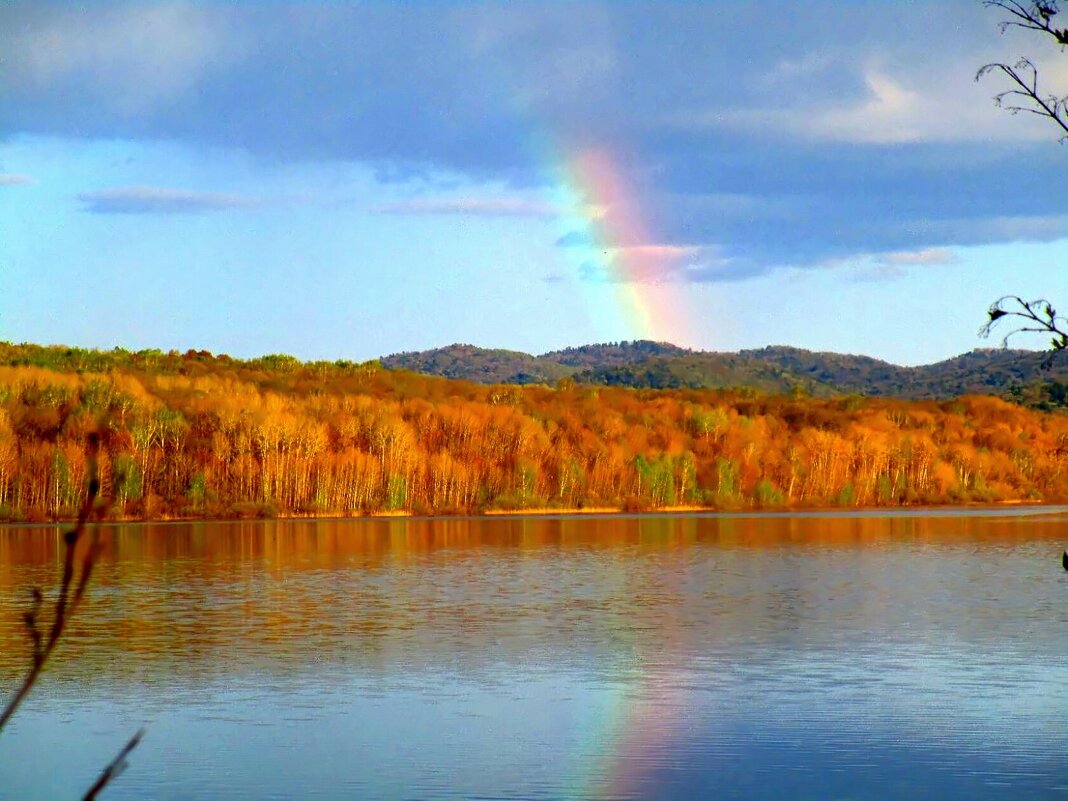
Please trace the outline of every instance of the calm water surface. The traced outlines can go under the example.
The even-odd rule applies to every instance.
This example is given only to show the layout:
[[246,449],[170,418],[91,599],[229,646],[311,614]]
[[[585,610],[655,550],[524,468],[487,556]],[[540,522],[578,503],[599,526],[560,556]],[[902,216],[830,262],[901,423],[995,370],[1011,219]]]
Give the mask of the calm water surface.
[[[206,523],[112,527],[88,603],[40,685],[0,738],[0,799],[77,798],[134,730],[147,725],[147,736],[105,798],[598,799],[1068,799],[1068,580],[1058,561],[1068,538],[1068,513],[1064,508],[989,512],[843,515]],[[0,528],[0,690],[7,694],[26,663],[28,647],[19,620],[30,584],[54,587],[61,549],[57,528]]]

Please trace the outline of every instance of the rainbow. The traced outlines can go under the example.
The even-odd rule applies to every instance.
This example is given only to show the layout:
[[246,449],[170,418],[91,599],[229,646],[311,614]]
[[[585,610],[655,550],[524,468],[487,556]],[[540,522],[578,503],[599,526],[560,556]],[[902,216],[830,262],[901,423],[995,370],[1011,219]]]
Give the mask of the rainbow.
[[587,700],[588,708],[577,732],[579,743],[566,773],[564,786],[570,788],[569,798],[629,798],[647,795],[642,786],[651,780],[646,771],[656,750],[670,747],[674,739],[679,736],[680,723],[678,711],[692,705],[684,690],[666,688],[673,681],[679,681],[679,677],[655,680],[637,664],[632,682],[606,688],[600,697]]
[[557,211],[558,240],[590,311],[591,321],[600,339],[642,339],[665,340],[681,345],[694,344],[697,337],[684,284],[674,280],[674,273],[697,255],[697,247],[663,244],[651,229],[642,210],[639,190],[628,183],[608,147],[581,149],[565,158],[551,159],[552,202]]
[[[649,771],[650,766],[664,764],[662,753],[684,738],[687,715],[699,703],[693,696],[693,679],[684,668],[668,668],[662,653],[644,654],[637,643],[631,642],[626,665],[611,671],[611,679],[601,682],[583,681],[584,696],[570,736],[574,746],[564,767],[561,786],[567,790],[566,797],[578,799],[616,799],[649,797],[650,782],[658,781]],[[672,616],[662,620],[661,646],[668,653],[678,653],[687,636],[674,626]],[[563,524],[561,531],[589,532],[597,526],[582,520]],[[670,530],[671,523],[661,521],[649,532],[658,538]],[[687,526],[690,536],[695,536],[696,525],[690,520]],[[605,525],[611,527],[618,524],[607,520]]]
[[[701,346],[701,332],[693,322],[692,287],[675,275],[697,256],[697,248],[664,244],[642,210],[641,191],[626,180],[618,159],[608,147],[577,149],[560,158],[558,150],[538,149],[556,155],[544,159],[552,187],[549,197],[560,245],[576,287],[581,292],[598,340],[647,339],[694,347]],[[574,732],[578,744],[564,773],[564,785],[574,789],[571,798],[639,797],[649,754],[671,741],[679,732],[681,711],[691,705],[681,682],[651,675],[637,654],[630,680],[609,685],[592,694]]]

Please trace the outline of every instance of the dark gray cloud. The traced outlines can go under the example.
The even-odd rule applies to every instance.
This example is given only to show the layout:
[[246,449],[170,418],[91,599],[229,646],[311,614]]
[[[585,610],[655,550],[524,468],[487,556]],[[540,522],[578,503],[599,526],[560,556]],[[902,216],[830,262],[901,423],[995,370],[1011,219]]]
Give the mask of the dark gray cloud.
[[87,212],[102,214],[186,214],[247,208],[258,204],[255,199],[239,195],[190,191],[151,187],[123,187],[82,193],[76,196]]
[[[671,270],[675,280],[730,280],[785,266],[820,266],[834,259],[1015,240],[1045,240],[1068,236],[1068,209],[1055,133],[1034,122],[997,113],[990,98],[1001,86],[972,80],[980,64],[1028,53],[1051,75],[1068,57],[1018,33],[997,35],[997,14],[970,0],[845,4],[828,0],[776,5],[724,1],[704,3],[486,3],[162,5],[98,3],[74,6],[14,2],[0,5],[0,50],[7,60],[0,81],[0,138],[20,134],[166,140],[201,146],[240,148],[264,160],[353,160],[371,164],[382,180],[407,181],[420,176],[458,176],[532,190],[557,180],[561,166],[588,149],[608,154],[643,222],[644,245],[699,247],[717,253],[715,262]],[[82,198],[88,209],[101,212],[196,211],[235,206],[223,196],[109,196],[91,192]],[[446,213],[445,202],[431,198],[395,205],[394,213]],[[573,186],[612,215],[614,198],[593,196],[605,187]],[[518,213],[470,205],[451,213]]]

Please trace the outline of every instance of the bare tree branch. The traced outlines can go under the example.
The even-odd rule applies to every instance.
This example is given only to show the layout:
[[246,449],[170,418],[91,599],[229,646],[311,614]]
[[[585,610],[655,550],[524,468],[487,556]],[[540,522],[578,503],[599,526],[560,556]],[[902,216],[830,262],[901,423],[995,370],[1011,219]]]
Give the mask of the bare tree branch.
[[[1043,368],[1050,368],[1058,355],[1068,347],[1068,319],[1058,315],[1050,302],[1044,299],[1026,300],[1014,294],[997,299],[989,308],[987,321],[980,330],[980,336],[988,337],[995,328],[1016,325],[1002,338],[1002,345],[1007,346],[1011,338],[1018,334],[1044,334],[1050,336],[1050,348],[1042,362]],[[976,76],[977,82],[990,73],[1001,73],[1015,86],[995,96],[995,104],[1011,113],[1027,112],[1049,119],[1062,131],[1061,142],[1068,140],[1068,98],[1042,93],[1039,88],[1038,70],[1032,61],[1023,57],[1014,65],[990,63],[979,69]],[[1068,44],[1068,28],[1059,28],[1053,23],[1060,11],[1057,0],[984,0],[984,6],[996,8],[1009,15],[999,26],[1002,33],[1011,27],[1034,31],[1047,35],[1063,48]]]
[[[100,488],[98,469],[99,435],[93,432],[88,439],[88,468],[89,476],[86,497],[79,511],[75,527],[64,534],[64,555],[60,586],[56,599],[51,624],[46,638],[40,619],[44,596],[39,586],[31,589],[31,606],[22,617],[31,645],[31,665],[22,683],[0,713],[0,731],[7,723],[35,685],[50,657],[65,633],[68,623],[82,602],[95,565],[103,548],[99,527],[93,528],[86,550],[79,563],[77,556],[78,545],[92,519],[105,516],[112,501],[97,505]],[[144,734],[144,729],[138,731],[105,769],[84,797],[92,801],[102,789],[125,769],[128,756],[138,745]],[[122,476],[116,476],[117,484],[121,484]]]
[[[1023,57],[1013,66],[998,62],[987,64],[979,69],[976,76],[977,81],[992,72],[1000,72],[1011,80],[1017,87],[994,96],[996,104],[1014,114],[1024,111],[1048,118],[1060,128],[1068,139],[1068,109],[1063,98],[1042,94],[1039,90],[1037,69],[1032,61]],[[1009,14],[1010,19],[1001,22],[999,26],[1003,33],[1009,26],[1041,32],[1051,37],[1061,46],[1068,45],[1068,28],[1057,28],[1052,22],[1059,12],[1056,0],[1034,0],[1028,4],[1018,0],[984,0],[984,5],[1002,10]]]
[[1002,345],[1007,346],[1013,336],[1023,333],[1035,333],[1051,335],[1050,349],[1041,366],[1049,368],[1059,353],[1068,347],[1068,318],[1058,315],[1051,303],[1045,299],[1025,300],[1019,296],[1009,295],[998,299],[988,310],[988,321],[981,327],[979,335],[986,338],[997,328],[1008,322],[1016,324],[1002,339]]
[[1061,128],[1065,135],[1062,139],[1068,138],[1068,107],[1065,103],[1065,98],[1058,98],[1052,95],[1040,95],[1038,87],[1037,69],[1029,59],[1022,59],[1012,66],[1000,63],[985,64],[976,74],[976,81],[980,80],[991,72],[999,72],[1007,76],[1018,88],[1005,91],[995,96],[995,104],[1014,114],[1024,111],[1048,118]]
[[[92,571],[92,566],[99,552],[99,534],[95,533],[93,542],[83,558],[80,573],[75,583],[75,565],[77,544],[84,533],[95,506],[100,487],[97,465],[99,438],[96,434],[91,434],[88,443],[89,455],[88,459],[89,475],[88,489],[74,528],[64,534],[65,548],[61,582],[48,635],[45,639],[38,620],[43,597],[39,588],[33,588],[33,606],[23,617],[32,644],[32,657],[31,666],[21,685],[0,713],[0,732],[35,684],[63,634],[70,617],[79,604]],[[74,595],[71,599],[72,583]]]
[[1010,27],[1015,27],[1043,32],[1055,39],[1059,45],[1068,44],[1068,29],[1058,29],[1053,24],[1053,19],[1059,12],[1056,0],[1035,0],[1027,4],[1013,0],[984,0],[985,6],[998,8],[1008,13],[1012,18],[1000,23],[999,27],[1003,32]]
[[98,779],[83,797],[83,801],[93,801],[97,796],[111,781],[122,773],[127,767],[127,756],[138,746],[146,731],[142,728],[132,737],[109,764],[105,768]]

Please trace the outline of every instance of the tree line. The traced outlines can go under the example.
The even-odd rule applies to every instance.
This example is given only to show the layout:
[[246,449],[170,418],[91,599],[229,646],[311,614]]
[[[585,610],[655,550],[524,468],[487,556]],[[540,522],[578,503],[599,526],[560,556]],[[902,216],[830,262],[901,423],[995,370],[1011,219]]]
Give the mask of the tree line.
[[88,439],[99,432],[101,492],[116,499],[111,514],[125,518],[359,515],[381,513],[448,514],[545,508],[650,510],[682,506],[718,509],[1068,500],[1068,417],[1024,408],[994,397],[968,396],[947,402],[767,394],[749,390],[639,390],[562,382],[558,387],[486,385],[382,369],[378,363],[303,363],[284,355],[241,361],[200,352],[120,354],[9,345],[0,350],[0,518],[32,521],[74,517],[85,490]]

